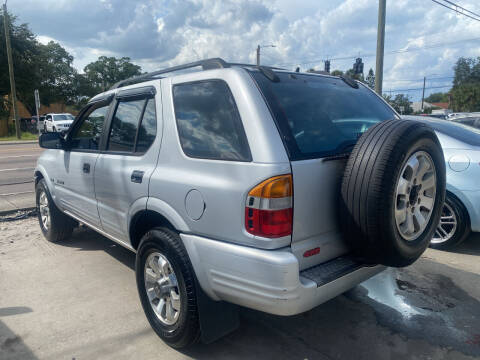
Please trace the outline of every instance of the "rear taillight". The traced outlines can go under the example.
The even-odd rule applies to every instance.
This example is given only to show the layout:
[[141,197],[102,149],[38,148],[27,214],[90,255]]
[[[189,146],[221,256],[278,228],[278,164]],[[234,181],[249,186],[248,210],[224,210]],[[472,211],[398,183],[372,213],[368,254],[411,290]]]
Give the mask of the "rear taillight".
[[245,209],[245,227],[248,232],[254,235],[270,238],[281,237],[291,235],[292,231],[293,211],[292,206],[293,202],[292,177],[289,173],[288,175],[277,176],[266,180],[253,188],[248,194]]

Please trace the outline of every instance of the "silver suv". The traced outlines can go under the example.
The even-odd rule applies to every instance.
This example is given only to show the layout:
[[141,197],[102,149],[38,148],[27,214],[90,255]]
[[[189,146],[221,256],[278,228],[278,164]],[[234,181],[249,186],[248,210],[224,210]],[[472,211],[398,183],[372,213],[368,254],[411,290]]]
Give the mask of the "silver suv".
[[365,85],[348,78],[293,72],[259,66],[227,63],[220,59],[211,59],[146,74],[120,82],[107,91],[94,97],[75,119],[67,134],[47,133],[40,137],[40,146],[49,149],[43,153],[35,170],[38,217],[43,234],[51,242],[66,240],[80,222],[136,253],[136,276],[140,300],[151,326],[164,341],[176,348],[190,345],[200,338],[208,342],[234,329],[238,322],[237,305],[279,315],[292,315],[307,311],[382,271],[387,266],[405,266],[415,261],[426,248],[438,223],[445,192],[445,171],[442,151],[433,130],[426,124],[399,119],[395,111]]

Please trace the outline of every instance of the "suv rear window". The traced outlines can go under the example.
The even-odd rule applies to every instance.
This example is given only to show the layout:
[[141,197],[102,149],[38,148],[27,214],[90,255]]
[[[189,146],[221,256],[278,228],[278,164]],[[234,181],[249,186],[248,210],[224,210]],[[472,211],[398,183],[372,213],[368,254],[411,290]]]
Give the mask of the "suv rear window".
[[173,98],[179,136],[184,153],[189,157],[209,159],[239,161],[251,161],[250,151],[238,111],[232,95],[226,83],[221,80],[209,80],[175,85],[173,89]]
[[297,160],[330,156],[350,152],[360,136],[371,126],[381,121],[396,118],[395,113],[374,93],[362,85],[357,88],[353,88],[339,78],[292,73],[275,72],[280,80],[276,82],[271,81],[259,71],[250,71],[252,76],[261,90],[282,135],[291,160]]

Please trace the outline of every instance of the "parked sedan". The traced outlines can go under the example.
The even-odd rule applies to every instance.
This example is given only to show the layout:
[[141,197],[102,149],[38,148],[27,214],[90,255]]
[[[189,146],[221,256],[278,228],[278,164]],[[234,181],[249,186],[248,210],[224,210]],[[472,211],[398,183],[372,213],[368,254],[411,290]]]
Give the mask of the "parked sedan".
[[471,231],[480,232],[480,130],[457,122],[440,120],[421,116],[403,116],[403,118],[425,122],[432,126],[435,130],[442,146],[446,163],[447,177],[446,198],[440,222],[431,243],[431,247],[439,249],[451,248],[459,244],[468,237]]

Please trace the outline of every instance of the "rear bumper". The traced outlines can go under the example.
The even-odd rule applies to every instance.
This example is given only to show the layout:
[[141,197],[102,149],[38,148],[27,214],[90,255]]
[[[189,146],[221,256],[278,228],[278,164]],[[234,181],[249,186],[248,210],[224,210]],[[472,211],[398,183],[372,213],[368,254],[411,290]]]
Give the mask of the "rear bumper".
[[223,300],[250,308],[277,315],[293,315],[307,311],[344,292],[385,269],[384,266],[360,267],[332,280],[320,285],[316,282],[302,275],[299,269],[298,259],[290,252],[285,250],[274,250],[270,251],[241,246],[191,235],[180,234],[188,253],[199,282],[203,290],[214,300]]

